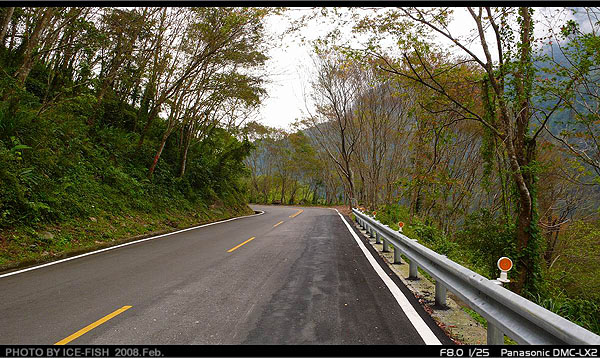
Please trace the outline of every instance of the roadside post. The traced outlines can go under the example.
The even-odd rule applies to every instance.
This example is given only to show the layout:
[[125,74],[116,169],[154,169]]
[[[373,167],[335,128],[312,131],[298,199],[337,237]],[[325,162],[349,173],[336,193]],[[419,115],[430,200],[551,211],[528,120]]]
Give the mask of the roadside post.
[[[497,285],[501,286],[505,283],[511,282],[510,281],[507,276],[508,271],[512,270],[513,264],[511,259],[507,257],[501,257],[497,262],[497,266],[500,271],[500,277],[493,281]],[[492,324],[488,320],[487,335],[487,345],[504,345],[504,333],[497,327]]]
[[[402,264],[401,256],[401,252],[399,248],[395,246],[394,247],[394,264]],[[399,230],[400,233],[402,233],[402,229],[404,225],[404,223],[402,222],[398,222]]]
[[498,260],[497,265],[501,272],[500,273],[500,277],[496,279],[498,285],[502,286],[503,283],[507,283],[511,281],[507,278],[507,272],[511,270],[513,266],[513,263],[511,259],[507,257],[502,257]]

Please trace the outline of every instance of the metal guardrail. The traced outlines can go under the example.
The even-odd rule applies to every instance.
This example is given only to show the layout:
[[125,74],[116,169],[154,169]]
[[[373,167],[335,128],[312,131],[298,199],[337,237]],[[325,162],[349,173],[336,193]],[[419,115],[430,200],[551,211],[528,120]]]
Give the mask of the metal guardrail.
[[546,309],[500,286],[496,280],[490,280],[464,267],[426,247],[381,223],[369,216],[353,208],[352,210],[357,222],[371,237],[375,237],[378,243],[383,241],[383,251],[389,251],[389,245],[394,246],[394,263],[401,263],[401,254],[410,260],[409,279],[418,279],[418,266],[435,279],[435,303],[445,307],[447,290],[451,291],[474,310],[486,319],[488,324],[487,344],[504,344],[504,334],[521,344],[572,344],[577,345],[600,344],[600,336],[593,333]]

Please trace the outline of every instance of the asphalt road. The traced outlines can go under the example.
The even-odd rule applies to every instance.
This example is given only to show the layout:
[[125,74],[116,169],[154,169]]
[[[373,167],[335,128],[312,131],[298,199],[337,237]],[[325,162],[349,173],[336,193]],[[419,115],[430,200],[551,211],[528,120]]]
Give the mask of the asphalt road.
[[[402,307],[376,272],[341,217],[333,209],[268,206],[252,206],[265,214],[220,223],[146,241],[8,276],[0,276],[0,344],[53,344],[59,342],[70,344],[424,344],[423,335],[416,330]],[[408,294],[409,300],[442,343],[446,343],[442,333]]]

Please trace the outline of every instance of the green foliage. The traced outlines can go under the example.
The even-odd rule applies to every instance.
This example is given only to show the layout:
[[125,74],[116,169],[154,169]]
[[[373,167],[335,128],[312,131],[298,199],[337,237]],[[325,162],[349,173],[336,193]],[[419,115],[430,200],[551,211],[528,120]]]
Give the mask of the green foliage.
[[547,270],[548,288],[560,288],[568,293],[568,297],[579,297],[583,299],[600,302],[600,268],[598,264],[600,260],[600,222],[586,222],[579,220],[568,226],[561,234],[551,262]]
[[570,298],[561,292],[551,294],[530,296],[528,298],[543,307],[581,326],[589,330],[598,334],[600,333],[600,305],[597,300],[592,300],[580,298]]
[[377,210],[376,218],[397,231],[398,227],[397,223],[401,221],[405,223],[403,230],[404,234],[413,239],[417,239],[422,244],[426,246],[440,254],[445,255],[452,259],[462,261],[459,246],[456,242],[451,241],[451,239],[432,223],[426,220],[424,221],[414,217],[411,219],[408,208],[397,204],[385,205]]
[[418,221],[417,221],[411,226],[411,230],[414,234],[414,237],[417,238],[420,242],[429,247],[438,253],[450,257],[454,256],[459,246],[455,242],[451,242],[446,235],[443,234],[439,229],[432,225]]
[[393,228],[397,229],[397,224],[399,221],[408,222],[410,217],[409,211],[406,207],[396,204],[390,204],[380,207],[377,211],[377,219],[388,225],[392,225]]
[[327,168],[320,158],[308,135],[301,131],[291,133],[266,127],[251,121],[245,129],[246,135],[254,140],[253,145],[254,149],[245,163],[249,167],[251,176],[248,182],[249,197],[251,202],[262,203],[317,205],[330,205],[339,203],[339,200],[331,195],[327,198],[321,197],[321,192],[326,190],[323,179],[327,172]]
[[[535,294],[531,289],[525,292],[527,298],[547,309],[596,333],[600,333],[600,295],[600,272],[596,264],[600,258],[600,250],[597,244],[600,240],[600,225],[593,225],[580,221],[571,226],[566,234],[569,241],[564,253],[570,260],[559,260],[549,269],[544,281],[540,281]],[[411,218],[408,208],[397,204],[381,206],[377,211],[376,218],[396,230],[398,221],[405,222],[403,233],[437,252],[448,256],[452,260],[492,280],[498,275],[497,260],[503,256],[515,258],[514,236],[515,224],[507,225],[487,210],[480,210],[470,214],[452,237],[445,236],[433,223],[416,218]],[[470,309],[464,310],[485,326],[485,320]]]
[[465,251],[469,261],[472,262],[473,266],[479,268],[479,273],[489,278],[493,278],[498,273],[497,266],[497,260],[503,256],[514,257],[515,250],[514,243],[514,225],[507,225],[499,221],[490,211],[484,209],[468,215],[460,230],[455,234],[455,240]]
[[494,278],[497,273],[496,261],[503,256],[513,256],[514,250],[514,226],[508,226],[498,221],[488,210],[483,210],[470,214],[454,235],[445,234],[433,222],[410,216],[408,208],[397,204],[381,206],[377,211],[377,219],[395,229],[399,229],[397,224],[400,220],[405,223],[403,233],[409,237],[417,240],[422,244],[439,253],[444,255],[460,264],[469,268],[488,278]]
[[[227,130],[217,127],[206,134],[204,140],[192,142],[188,155],[188,169],[183,177],[179,177],[180,135],[177,131],[167,142],[153,182],[147,179],[148,159],[153,157],[165,127],[164,121],[155,121],[150,128],[143,147],[136,148],[144,122],[138,120],[138,108],[118,97],[116,91],[109,89],[100,107],[93,88],[82,87],[77,94],[64,90],[68,100],[58,101],[40,111],[44,97],[48,95],[51,72],[41,61],[36,61],[23,90],[14,85],[14,79],[0,73],[0,94],[6,94],[5,100],[0,101],[0,233],[14,233],[16,242],[0,240],[0,257],[9,261],[32,255],[41,247],[54,250],[77,248],[76,236],[61,235],[55,239],[38,242],[37,229],[65,224],[77,230],[78,225],[85,227],[92,218],[94,223],[110,217],[103,225],[112,226],[111,221],[118,222],[124,217],[141,216],[151,221],[159,217],[169,217],[169,212],[177,212],[178,217],[215,205],[215,212],[223,214],[246,210],[243,180],[248,174],[243,162],[250,150],[250,143],[239,140]],[[15,59],[16,54],[3,52],[1,64],[10,65]],[[111,235],[129,234],[115,229]],[[87,124],[90,117],[97,118],[93,125]],[[132,223],[132,233],[140,229]],[[104,238],[101,229],[95,237]]]

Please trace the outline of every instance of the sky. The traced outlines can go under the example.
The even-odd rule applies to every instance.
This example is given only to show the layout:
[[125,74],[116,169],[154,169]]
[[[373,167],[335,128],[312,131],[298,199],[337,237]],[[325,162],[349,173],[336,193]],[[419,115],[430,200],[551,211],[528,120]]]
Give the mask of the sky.
[[[317,18],[292,36],[288,36],[268,53],[271,58],[267,64],[269,84],[267,86],[268,98],[264,100],[256,119],[264,125],[289,130],[294,121],[306,115],[307,111],[313,109],[309,98],[311,73],[314,69],[311,57],[311,50],[307,42],[303,43],[298,39],[302,36],[309,40],[314,40],[325,35],[328,31],[334,28],[329,20]],[[466,37],[474,27],[474,22],[466,8],[455,8],[454,17],[449,26],[451,33]],[[282,16],[268,18],[266,25],[267,31],[274,36],[278,36],[286,30],[289,24],[289,20]],[[292,18],[297,18],[309,11],[308,9],[297,8],[285,13]],[[484,56],[478,42],[469,47],[479,56]],[[534,16],[539,17],[552,9],[538,9]],[[540,36],[543,31],[543,25],[535,28],[536,36]],[[447,42],[444,38],[438,40]],[[487,36],[490,40],[494,36]]]
[[[305,94],[309,85],[309,76],[306,71],[312,67],[311,52],[310,48],[296,37],[292,36],[286,36],[280,45],[273,48],[269,53],[270,59],[267,64],[270,83],[267,87],[268,97],[263,103],[258,117],[263,124],[272,127],[289,129],[290,124],[295,120],[301,118],[306,112]],[[285,17],[277,16],[269,19],[266,25],[267,31],[276,36],[280,35],[287,29],[289,22]],[[312,26],[302,30],[303,34],[314,39],[327,32],[327,26]],[[299,16],[308,10],[294,10],[296,14],[291,14],[292,17]]]

